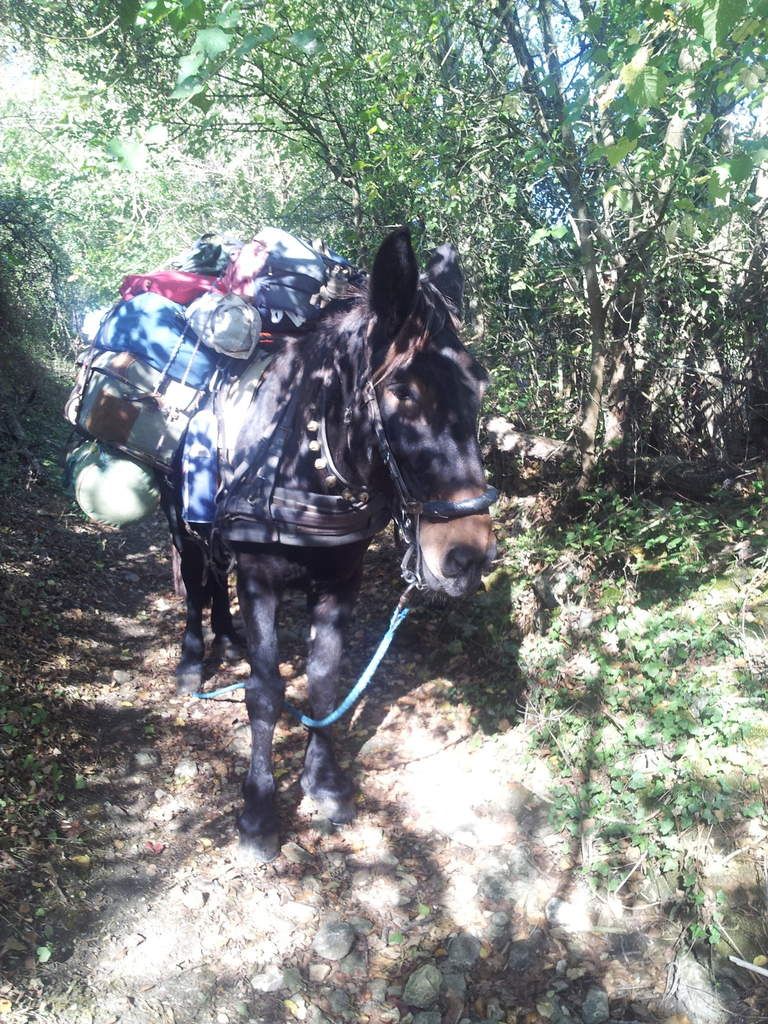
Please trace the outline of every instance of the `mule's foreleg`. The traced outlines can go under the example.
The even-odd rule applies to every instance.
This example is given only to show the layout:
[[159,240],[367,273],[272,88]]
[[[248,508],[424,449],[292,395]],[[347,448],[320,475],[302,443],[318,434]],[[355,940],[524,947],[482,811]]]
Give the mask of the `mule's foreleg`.
[[285,686],[279,674],[276,623],[279,595],[259,583],[238,563],[238,595],[245,624],[251,672],[245,688],[246,705],[251,733],[251,754],[249,767],[243,786],[244,806],[238,820],[241,847],[256,859],[265,862],[273,859],[279,853],[279,825],[275,797],[275,784],[272,761],[272,746],[275,725],[283,709]]
[[[322,719],[335,708],[338,695],[338,671],[342,654],[344,633],[351,616],[359,581],[355,579],[310,596],[310,606],[312,626],[312,640],[307,670],[312,718]],[[303,790],[314,800],[322,814],[338,824],[351,821],[355,814],[354,787],[351,779],[339,766],[334,753],[332,737],[333,725],[325,728],[310,730],[301,782]]]

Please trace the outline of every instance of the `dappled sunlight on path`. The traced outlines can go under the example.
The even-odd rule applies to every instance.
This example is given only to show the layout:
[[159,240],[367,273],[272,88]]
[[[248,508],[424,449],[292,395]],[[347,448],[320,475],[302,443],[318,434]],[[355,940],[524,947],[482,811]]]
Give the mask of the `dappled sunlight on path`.
[[[51,627],[22,614],[6,662],[40,695],[53,679],[58,702],[49,708],[64,768],[58,804],[42,805],[49,840],[31,838],[27,865],[1,860],[3,890],[13,910],[2,951],[8,980],[0,990],[10,1024],[224,1024],[251,1022],[457,1024],[461,1021],[569,1024],[664,1020],[674,1009],[668,969],[681,928],[669,926],[667,880],[647,877],[630,859],[621,896],[598,898],[581,876],[596,856],[587,805],[575,831],[551,823],[557,778],[530,736],[542,726],[540,700],[526,705],[514,690],[515,666],[477,645],[467,627],[471,606],[415,609],[382,666],[375,685],[339,729],[341,759],[353,767],[359,789],[358,818],[339,830],[320,817],[298,787],[306,732],[285,716],[276,728],[275,757],[283,831],[281,857],[267,866],[243,862],[234,832],[250,738],[240,693],[212,703],[174,696],[172,674],[182,623],[182,602],[171,593],[168,548],[159,522],[120,536],[65,522],[49,542],[58,545],[58,591],[50,593]],[[343,688],[353,681],[380,635],[397,594],[397,559],[386,543],[374,550],[344,668]],[[280,665],[292,701],[303,703],[306,626],[302,599],[288,600]],[[739,990],[710,995],[713,1009],[689,1014],[690,1024],[735,1024]],[[674,983],[681,992],[708,986],[695,961],[678,955]],[[205,675],[210,688],[244,677],[247,669],[209,661]],[[35,663],[22,653],[38,637]],[[708,866],[714,880],[728,853]],[[505,702],[497,698],[501,685],[512,687]],[[576,671],[564,656],[563,671]]]

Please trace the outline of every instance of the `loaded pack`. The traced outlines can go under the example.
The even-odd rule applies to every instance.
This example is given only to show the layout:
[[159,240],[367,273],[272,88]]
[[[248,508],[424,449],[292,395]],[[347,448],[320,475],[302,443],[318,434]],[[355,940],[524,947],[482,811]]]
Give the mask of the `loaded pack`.
[[78,503],[93,520],[122,527],[153,511],[160,499],[156,476],[182,472],[183,517],[192,524],[212,522],[220,474],[219,457],[231,448],[269,362],[273,335],[307,331],[330,299],[343,296],[357,275],[349,263],[320,244],[311,245],[281,229],[265,228],[247,245],[227,236],[204,235],[164,269],[124,277],[119,289],[120,299],[107,311],[89,347],[79,357],[76,381],[63,412],[83,440],[67,457],[67,478]]

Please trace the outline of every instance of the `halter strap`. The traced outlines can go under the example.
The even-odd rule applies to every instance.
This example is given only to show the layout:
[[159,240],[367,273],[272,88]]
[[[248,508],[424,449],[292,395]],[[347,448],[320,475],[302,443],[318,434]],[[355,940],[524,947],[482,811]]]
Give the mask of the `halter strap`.
[[382,458],[394,483],[403,508],[406,512],[418,514],[430,519],[448,520],[483,513],[498,499],[498,490],[490,485],[481,495],[459,501],[441,500],[418,501],[411,496],[407,485],[390,446],[383,424],[379,403],[373,384],[368,380],[363,387],[365,400],[371,412],[372,424]]
[[420,537],[422,519],[447,521],[486,512],[498,497],[498,490],[490,485],[480,496],[458,501],[443,500],[417,501],[411,494],[387,438],[380,407],[374,386],[370,378],[363,385],[364,400],[370,411],[370,419],[382,459],[390,475],[399,499],[399,509],[394,509],[394,518],[407,543],[407,549],[401,565],[401,574],[408,585],[423,590],[426,586],[422,572],[422,557]]

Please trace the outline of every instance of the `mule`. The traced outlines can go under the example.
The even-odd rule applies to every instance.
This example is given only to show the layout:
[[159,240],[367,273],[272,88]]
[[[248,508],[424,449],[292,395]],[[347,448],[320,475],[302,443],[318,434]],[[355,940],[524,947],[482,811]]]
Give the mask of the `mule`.
[[[343,638],[361,582],[365,554],[373,536],[394,519],[408,547],[402,571],[409,584],[453,598],[475,592],[496,551],[488,509],[496,494],[486,483],[477,437],[477,418],[488,375],[458,338],[458,313],[462,303],[463,278],[454,249],[442,245],[421,277],[407,229],[388,235],[376,255],[367,287],[330,307],[310,334],[281,342],[241,433],[214,529],[215,539],[233,553],[250,669],[244,693],[251,733],[251,757],[243,788],[244,805],[237,821],[241,845],[259,861],[272,860],[280,848],[272,759],[273,729],[283,709],[285,685],[278,670],[277,613],[285,588],[302,587],[307,593],[312,630],[307,669],[310,712],[319,721],[335,707]],[[181,692],[201,686],[203,652],[202,609],[211,600],[213,637],[233,656],[238,642],[226,598],[226,581],[211,572],[203,583],[202,549],[187,535],[181,546],[182,573],[187,589],[187,619],[177,677]],[[336,759],[329,727],[309,729],[301,785],[326,817],[336,824],[351,822],[355,811],[353,783]]]

